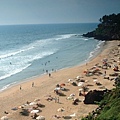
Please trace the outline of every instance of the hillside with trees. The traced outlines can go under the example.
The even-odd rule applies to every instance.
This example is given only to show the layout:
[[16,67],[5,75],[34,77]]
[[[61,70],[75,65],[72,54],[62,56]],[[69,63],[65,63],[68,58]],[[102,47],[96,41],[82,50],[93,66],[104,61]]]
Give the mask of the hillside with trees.
[[118,14],[104,15],[103,17],[99,19],[100,23],[99,25],[98,23],[98,26],[94,31],[90,32],[86,33],[88,34],[83,34],[83,36],[88,37],[94,37],[95,39],[104,40],[120,40],[120,13]]

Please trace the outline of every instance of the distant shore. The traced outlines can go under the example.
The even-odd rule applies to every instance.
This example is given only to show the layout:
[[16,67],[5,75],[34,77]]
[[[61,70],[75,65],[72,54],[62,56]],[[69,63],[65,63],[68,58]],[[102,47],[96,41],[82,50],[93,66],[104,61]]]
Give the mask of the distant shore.
[[[91,90],[97,89],[101,90],[101,88],[94,83],[93,80],[95,78],[99,80],[102,84],[102,86],[108,89],[112,89],[114,81],[104,80],[102,75],[100,76],[91,76],[89,77],[85,76],[84,70],[92,68],[95,64],[99,63],[101,66],[102,62],[101,60],[104,58],[108,58],[110,61],[110,58],[114,57],[111,52],[111,50],[115,48],[118,44],[118,41],[107,41],[101,52],[94,58],[86,64],[81,65],[56,71],[51,73],[51,75],[46,74],[39,77],[39,76],[25,82],[16,85],[10,88],[5,90],[2,92],[0,92],[0,106],[1,110],[0,113],[0,117],[4,116],[5,115],[4,110],[8,112],[7,116],[13,120],[31,120],[31,114],[28,116],[22,116],[20,113],[21,109],[22,108],[18,107],[24,104],[28,101],[32,102],[36,99],[40,99],[40,102],[46,106],[44,108],[40,108],[41,112],[37,114],[40,115],[45,116],[46,120],[52,120],[52,117],[57,114],[61,117],[62,116],[69,115],[75,113],[76,113],[75,119],[76,118],[81,117],[86,115],[97,107],[97,105],[87,105],[83,104],[84,96],[78,96],[79,91],[77,91],[81,88],[78,86],[74,86],[69,83],[68,84],[68,79],[70,79],[74,80],[78,76],[83,77],[81,78],[85,80],[85,86],[86,84],[90,84],[92,85],[88,88]],[[64,83],[65,85],[64,87],[69,90],[67,91],[63,92],[66,96],[63,97],[59,96],[59,101],[59,103],[55,103],[55,101],[48,101],[46,100],[46,96],[50,95],[55,98],[56,97],[58,97],[54,92],[54,91],[56,84],[61,84]],[[66,99],[69,95],[74,93],[75,94],[75,98],[79,98],[81,102],[79,102],[76,106],[72,104],[72,100],[68,100]],[[57,109],[63,107],[64,107],[65,111],[63,113],[57,112]],[[110,70],[107,70],[107,75],[108,75],[114,71],[112,69],[108,69]],[[13,108],[19,108],[16,110],[10,110]],[[101,70],[102,74],[106,70]],[[62,119],[64,118],[59,118]]]

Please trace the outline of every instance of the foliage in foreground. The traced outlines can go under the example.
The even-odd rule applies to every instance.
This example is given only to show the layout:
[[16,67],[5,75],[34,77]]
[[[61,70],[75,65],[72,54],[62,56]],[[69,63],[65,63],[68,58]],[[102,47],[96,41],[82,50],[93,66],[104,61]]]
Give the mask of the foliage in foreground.
[[116,88],[112,90],[104,96],[104,99],[99,103],[99,107],[100,109],[95,111],[93,114],[93,112],[89,114],[89,115],[84,118],[81,119],[84,120],[120,120],[120,77],[119,75],[115,81]]

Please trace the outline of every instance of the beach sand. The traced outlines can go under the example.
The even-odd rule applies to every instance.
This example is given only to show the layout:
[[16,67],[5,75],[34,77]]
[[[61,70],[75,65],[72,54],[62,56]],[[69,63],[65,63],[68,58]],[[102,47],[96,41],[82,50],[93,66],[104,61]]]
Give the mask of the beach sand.
[[[107,58],[111,66],[116,63],[120,69],[120,65],[118,61],[118,55],[115,53],[120,54],[120,50],[117,45],[119,44],[118,41],[108,41],[110,42],[106,42],[106,43],[103,50],[93,59],[86,64],[69,68],[64,69],[51,73],[51,77],[47,74],[43,75],[39,77],[32,78],[32,79],[28,81],[14,86],[5,90],[0,93],[0,109],[1,107],[0,114],[0,118],[3,116],[8,116],[10,120],[32,120],[32,116],[31,118],[32,113],[29,114],[29,116],[24,116],[20,114],[22,110],[21,106],[28,109],[32,108],[32,106],[28,106],[27,101],[32,102],[36,99],[40,99],[39,103],[43,104],[43,107],[39,107],[40,111],[40,112],[36,114],[44,116],[46,120],[52,120],[57,119],[54,115],[57,115],[61,117],[64,116],[68,116],[72,115],[71,120],[79,119],[86,115],[90,112],[97,108],[97,105],[87,105],[83,103],[83,101],[85,97],[83,96],[79,96],[79,89],[81,89],[81,86],[74,86],[67,80],[71,79],[76,82],[76,77],[79,76],[82,78],[79,78],[85,80],[84,85],[88,86],[89,90],[102,90],[106,88],[111,90],[114,86],[113,87],[114,82],[115,81],[111,80],[104,79],[104,74],[106,70],[106,76],[110,76],[108,75],[114,73],[113,68],[113,67],[106,69],[99,68],[101,73],[103,73],[101,75],[97,75],[87,76],[85,75],[84,71],[91,68],[97,64],[99,63],[99,66],[103,65],[102,60],[103,58]],[[66,96],[60,96],[53,92],[57,84],[62,84],[65,89],[66,87],[66,91],[62,91],[62,93]],[[73,105],[73,100],[69,100],[67,99],[71,94],[74,95],[74,98],[77,98],[81,101],[77,103],[79,104],[77,105]],[[97,84],[93,81],[96,80],[101,83],[101,86],[95,85]],[[48,101],[47,98],[52,98],[48,96],[51,96],[57,100],[53,99]],[[56,111],[60,108],[65,109],[61,112]],[[58,119],[63,120],[65,118],[60,118]],[[8,114],[4,113],[5,111],[9,113]]]

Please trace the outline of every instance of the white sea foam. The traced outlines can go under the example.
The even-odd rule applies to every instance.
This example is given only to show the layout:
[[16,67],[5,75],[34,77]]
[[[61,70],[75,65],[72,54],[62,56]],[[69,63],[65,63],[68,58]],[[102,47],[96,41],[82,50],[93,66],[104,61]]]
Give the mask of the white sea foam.
[[17,82],[14,82],[5,86],[0,89],[0,92],[6,89],[12,85],[16,83]]
[[10,70],[12,71],[8,71],[10,72],[0,77],[0,80],[2,80],[13,75],[22,71],[31,65],[32,64],[29,64],[24,67],[18,68],[19,69],[14,69],[14,71]]
[[27,51],[34,48],[33,46],[26,48],[22,49],[24,48],[16,50],[14,52],[14,50],[2,52],[1,56],[0,54],[0,59],[6,58],[9,57],[16,55],[25,51]]
[[54,40],[62,40],[67,39],[71,37],[77,35],[75,34],[66,34],[64,35],[58,35],[56,39]]
[[88,58],[89,59],[93,57],[95,53],[105,41],[99,41],[99,42],[95,48],[91,53],[90,51],[90,54]]
[[2,80],[13,75],[18,73],[29,67],[32,63],[32,61],[42,58],[46,56],[48,56],[53,54],[57,51],[55,50],[51,51],[47,51],[34,55],[20,56],[14,56],[14,60],[12,64],[11,62],[11,65],[8,66],[8,65],[1,66],[0,71],[3,71],[4,73],[4,75],[0,76],[0,80]]
[[86,41],[90,39],[86,38],[84,40]]
[[30,44],[23,47],[19,49],[13,50],[9,51],[11,50],[5,51],[3,53],[3,50],[0,54],[0,59],[1,59],[13,56],[19,54],[23,52],[29,51],[29,50],[33,49],[38,46],[41,47],[39,46],[44,46],[49,44],[53,42],[53,40],[62,40],[63,38],[63,40],[71,37],[77,35],[75,34],[66,34],[64,35],[57,35],[57,38],[51,38],[40,40],[36,40],[35,42],[31,43]]
[[83,40],[88,41],[89,40],[93,40],[95,38],[91,37],[89,38],[83,37],[82,36]]
[[[40,59],[53,54],[58,50],[54,48],[42,50],[43,45],[45,47],[46,47],[53,43],[52,42],[53,38],[49,38],[49,39],[38,40],[34,42],[24,46],[23,47],[19,49],[13,50],[10,51],[10,50],[3,52],[1,52],[0,58],[1,58],[0,62],[1,66],[0,69],[1,73],[0,80],[2,80],[9,77],[22,71],[30,66],[34,60]],[[40,52],[37,51],[39,50]]]

